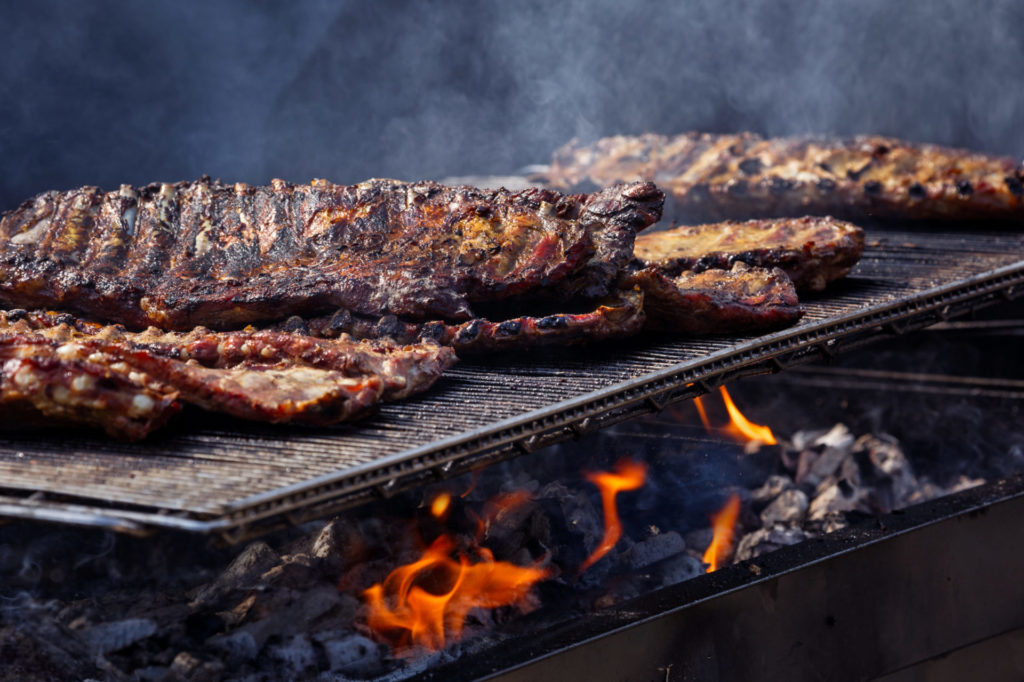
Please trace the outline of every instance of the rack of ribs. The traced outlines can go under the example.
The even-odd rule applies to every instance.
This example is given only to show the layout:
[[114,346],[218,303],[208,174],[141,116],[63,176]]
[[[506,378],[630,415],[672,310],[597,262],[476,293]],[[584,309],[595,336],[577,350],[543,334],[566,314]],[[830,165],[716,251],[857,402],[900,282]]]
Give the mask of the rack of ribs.
[[53,308],[137,329],[151,326],[184,332],[198,325],[221,329],[343,309],[367,316],[395,315],[410,320],[466,321],[474,317],[471,304],[536,297],[560,300],[575,298],[596,299],[612,292],[621,268],[630,260],[635,232],[659,220],[664,195],[649,182],[613,187],[588,195],[565,195],[542,189],[514,192],[378,179],[347,187],[318,180],[304,187],[276,180],[269,186],[225,185],[205,178],[196,182],[166,183],[105,193],[94,187],[41,194],[0,218],[0,305],[19,308]]
[[67,314],[0,311],[0,426],[66,423],[100,427],[115,437],[132,440],[151,434],[186,404],[251,420],[325,425],[366,415],[381,400],[402,399],[427,388],[456,360],[453,349],[435,344],[398,345],[388,341],[356,341],[347,336],[336,339],[319,339],[292,333],[254,330],[214,332],[199,327],[187,333],[158,331],[130,332],[119,326],[89,323]]
[[764,138],[754,134],[705,134],[692,132],[676,136],[648,135],[607,137],[589,145],[573,141],[557,151],[544,179],[554,187],[574,188],[591,182],[601,186],[615,182],[654,181],[670,193],[673,217],[687,222],[788,216],[825,215],[848,218],[948,220],[983,220],[1019,222],[1024,218],[1024,168],[1017,160],[928,144],[918,144],[881,136]]
[[644,267],[656,267],[675,277],[685,271],[701,272],[712,268],[729,269],[737,262],[765,268],[779,268],[792,280],[797,289],[815,291],[823,289],[828,283],[845,276],[860,259],[865,245],[864,230],[852,224],[826,217],[804,217],[800,218],[735,221],[681,227],[639,235],[635,242],[634,254]]

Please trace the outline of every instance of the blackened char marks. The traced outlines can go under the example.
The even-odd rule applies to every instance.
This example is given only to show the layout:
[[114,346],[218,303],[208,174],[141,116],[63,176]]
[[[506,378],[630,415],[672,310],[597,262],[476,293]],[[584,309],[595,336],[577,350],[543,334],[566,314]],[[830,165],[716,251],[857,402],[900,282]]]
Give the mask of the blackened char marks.
[[817,136],[766,139],[753,134],[719,135],[689,133],[673,137],[648,134],[635,137],[621,136],[602,139],[588,146],[573,142],[556,152],[548,177],[553,186],[569,189],[586,179],[601,185],[624,180],[652,179],[669,191],[674,218],[685,221],[813,215],[830,215],[852,218],[1021,221],[1024,216],[1024,172],[1014,159],[876,136],[841,138]]
[[461,323],[428,322],[424,323],[406,322],[392,317],[385,326],[381,321],[352,315],[349,311],[340,311],[330,316],[315,318],[308,321],[309,333],[315,336],[334,337],[344,334],[363,339],[390,339],[398,343],[430,341],[450,346],[462,355],[549,346],[564,346],[632,336],[641,331],[645,319],[642,293],[635,290],[621,290],[593,303],[593,309],[578,313],[561,313],[539,317],[527,315],[496,321],[480,318]]
[[317,181],[301,187],[277,180],[268,187],[225,185],[205,179],[193,183],[157,184],[105,194],[90,188],[62,193],[47,193],[3,216],[0,226],[0,302],[10,307],[54,307],[137,328],[154,325],[164,329],[187,330],[198,324],[222,329],[297,315],[314,315],[341,308],[366,316],[455,322],[472,319],[471,303],[530,296],[545,288],[567,295],[600,296],[612,290],[619,268],[630,258],[634,234],[660,217],[662,194],[647,182],[611,188],[594,195],[565,195],[541,188],[518,192],[375,180],[348,187]]

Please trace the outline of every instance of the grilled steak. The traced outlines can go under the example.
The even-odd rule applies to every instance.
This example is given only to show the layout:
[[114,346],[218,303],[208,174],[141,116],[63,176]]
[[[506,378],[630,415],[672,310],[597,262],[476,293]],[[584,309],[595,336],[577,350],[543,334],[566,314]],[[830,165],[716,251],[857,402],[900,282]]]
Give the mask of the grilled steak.
[[545,296],[595,298],[608,294],[631,255],[635,232],[659,220],[664,196],[650,182],[613,187],[591,195],[567,196],[541,189],[514,192],[377,179],[348,187],[317,181],[302,187],[276,180],[268,187],[225,185],[204,178],[197,182],[154,185],[105,193],[94,187],[42,194],[0,218],[0,304],[25,308],[55,308],[137,328],[153,325],[167,330],[187,330],[199,324],[224,330],[253,322],[329,312],[341,308],[366,316],[398,315],[411,320],[465,321],[472,318],[471,303],[525,297],[543,291]]
[[860,136],[852,138],[804,137],[766,139],[753,134],[717,135],[689,133],[673,137],[648,134],[635,137],[608,137],[588,146],[572,142],[556,152],[547,179],[554,187],[576,187],[588,180],[601,185],[650,179],[667,188],[674,203],[673,218],[685,221],[813,215],[830,215],[853,218],[1021,221],[1024,217],[1024,169],[1016,160],[875,136]]
[[636,240],[634,254],[646,266],[656,266],[669,275],[677,275],[686,270],[700,272],[709,268],[730,269],[735,261],[768,268],[777,267],[783,270],[800,290],[822,290],[827,283],[846,275],[859,259],[865,244],[863,230],[854,225],[829,218],[804,218],[795,219],[755,220],[743,222],[726,222],[682,227],[640,235]]
[[156,331],[130,332],[116,326],[102,326],[77,320],[68,315],[14,312],[0,314],[0,424],[19,425],[17,419],[33,415],[51,420],[99,426],[115,437],[139,439],[164,423],[184,402],[257,421],[328,424],[364,415],[381,399],[399,399],[425,389],[455,360],[452,349],[429,344],[401,347],[389,342],[357,342],[348,337],[331,340],[273,331],[212,332],[200,328],[186,334]]
[[628,274],[623,283],[639,288],[644,294],[644,306],[648,329],[700,335],[724,334],[767,330],[795,323],[801,314],[795,289],[785,273],[778,269],[755,268],[738,261],[730,270],[710,269],[700,273],[685,271],[675,277],[656,267],[647,267]]
[[580,313],[557,313],[541,316],[523,315],[495,321],[479,318],[467,322],[451,324],[441,321],[419,322],[405,322],[392,315],[376,319],[353,315],[345,309],[332,315],[305,320],[295,316],[281,324],[279,328],[330,338],[345,334],[361,339],[391,339],[399,343],[413,343],[419,341],[433,341],[453,348],[460,353],[476,353],[544,346],[561,346],[584,342],[632,336],[639,332],[644,325],[643,294],[633,290],[621,290],[597,302],[592,310]]

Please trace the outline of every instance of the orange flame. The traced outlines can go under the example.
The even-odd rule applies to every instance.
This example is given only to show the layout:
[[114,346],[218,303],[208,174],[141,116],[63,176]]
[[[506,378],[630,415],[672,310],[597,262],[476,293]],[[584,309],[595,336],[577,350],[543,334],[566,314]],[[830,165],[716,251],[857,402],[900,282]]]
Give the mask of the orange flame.
[[447,492],[442,492],[433,499],[430,505],[430,512],[435,518],[442,519],[446,514],[449,509],[451,501],[451,494]]
[[772,446],[777,443],[769,427],[754,424],[747,420],[735,405],[725,387],[721,386],[720,391],[731,421],[726,430],[735,437],[748,441],[758,441]]
[[477,549],[482,560],[474,564],[460,552],[457,560],[451,557],[456,545],[448,536],[439,536],[418,560],[394,570],[381,582],[363,591],[369,610],[367,624],[378,637],[391,643],[399,653],[409,653],[414,645],[436,651],[443,648],[449,637],[456,641],[460,638],[467,615],[473,608],[493,608],[524,603],[533,584],[549,576],[550,571],[538,566],[522,567],[506,562],[495,561],[492,553],[484,548]]
[[740,509],[740,498],[734,492],[723,507],[711,517],[713,532],[713,538],[703,556],[703,563],[709,565],[707,572],[713,572],[721,566],[731,553],[735,528]]
[[706,410],[701,397],[698,396],[693,398],[694,405],[695,405],[706,432],[710,434],[712,430],[708,418]]
[[645,483],[647,467],[644,463],[622,458],[616,463],[614,472],[593,472],[585,473],[586,479],[598,486],[601,494],[604,516],[605,533],[601,542],[581,566],[578,572],[582,573],[608,553],[621,537],[622,529],[615,501],[618,492],[638,489]]

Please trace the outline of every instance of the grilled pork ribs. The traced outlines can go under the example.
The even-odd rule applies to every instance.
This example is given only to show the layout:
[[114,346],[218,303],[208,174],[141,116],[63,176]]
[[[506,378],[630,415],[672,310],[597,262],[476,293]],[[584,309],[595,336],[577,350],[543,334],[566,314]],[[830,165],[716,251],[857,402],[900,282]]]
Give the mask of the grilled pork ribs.
[[729,269],[736,262],[767,268],[781,268],[798,289],[815,291],[823,289],[827,283],[845,276],[859,260],[865,245],[864,231],[860,227],[830,218],[805,217],[792,219],[732,221],[677,228],[642,234],[635,241],[634,254],[645,267],[657,267],[669,275],[677,276],[684,271],[702,272],[710,268]]
[[848,218],[1021,221],[1024,216],[1024,168],[1016,160],[927,144],[916,144],[881,136],[764,138],[748,133],[723,135],[688,133],[676,136],[647,135],[609,137],[588,145],[572,142],[557,151],[545,179],[554,187],[571,188],[587,183],[605,184],[650,180],[665,188],[670,196],[670,217],[685,222],[789,216],[826,215]]
[[138,329],[151,325],[164,329],[185,331],[197,325],[226,329],[298,315],[316,315],[341,309],[367,316],[397,315],[411,320],[467,321],[473,317],[472,303],[541,295],[558,299],[605,296],[613,290],[620,270],[631,257],[635,232],[659,220],[664,195],[649,182],[618,186],[589,195],[565,195],[542,189],[514,192],[378,179],[347,187],[320,181],[304,186],[275,181],[269,187],[226,185],[204,179],[197,182],[153,185],[105,193],[91,186],[73,191],[43,193],[3,216],[0,225],[0,304],[20,308],[54,308]]
[[158,331],[130,332],[118,326],[91,324],[62,313],[0,312],[0,407],[1,423],[72,423],[97,426],[113,436],[131,440],[142,438],[164,423],[186,403],[250,420],[324,425],[365,415],[381,400],[400,399],[428,388],[456,359],[452,348],[430,344],[400,346],[390,341],[358,342],[348,337],[325,339],[274,331],[214,332],[201,328],[184,333]]

